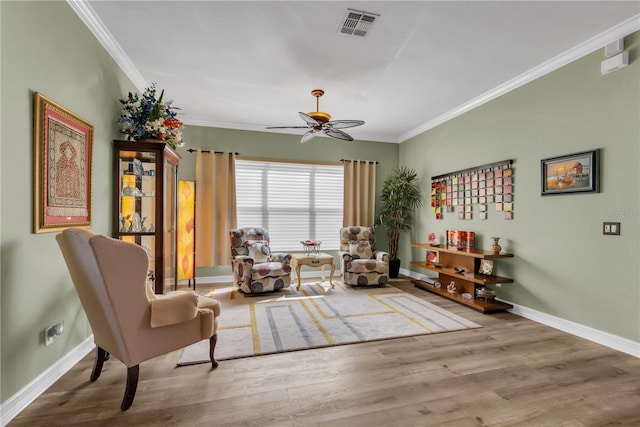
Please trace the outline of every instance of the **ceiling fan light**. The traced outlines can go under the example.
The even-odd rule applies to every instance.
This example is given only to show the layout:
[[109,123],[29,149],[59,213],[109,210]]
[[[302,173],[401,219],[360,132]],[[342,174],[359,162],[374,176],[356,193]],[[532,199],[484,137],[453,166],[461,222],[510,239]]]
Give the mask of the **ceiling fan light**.
[[316,120],[320,124],[328,122],[331,118],[330,114],[329,114],[325,112],[317,111],[313,111],[315,112],[308,112],[307,115],[312,118]]

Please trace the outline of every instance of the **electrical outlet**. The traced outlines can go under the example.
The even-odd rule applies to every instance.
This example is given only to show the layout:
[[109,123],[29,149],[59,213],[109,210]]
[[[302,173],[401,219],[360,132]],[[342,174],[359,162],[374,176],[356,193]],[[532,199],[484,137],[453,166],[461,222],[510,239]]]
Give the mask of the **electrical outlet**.
[[53,341],[55,337],[61,335],[64,330],[64,321],[62,321],[49,327],[45,329],[44,336],[45,342],[45,346],[49,346]]
[[603,235],[620,235],[620,229],[621,223],[619,222],[603,222]]

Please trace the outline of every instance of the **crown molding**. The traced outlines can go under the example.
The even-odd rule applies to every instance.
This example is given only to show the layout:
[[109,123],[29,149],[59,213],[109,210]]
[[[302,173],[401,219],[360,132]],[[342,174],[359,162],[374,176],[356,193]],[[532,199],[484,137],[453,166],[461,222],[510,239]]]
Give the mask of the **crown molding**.
[[84,0],[67,0],[67,2],[72,9],[79,17],[105,49],[112,57],[121,69],[133,83],[136,88],[141,91],[148,86],[147,83],[119,44],[97,15],[88,2]]
[[636,15],[551,59],[479,96],[432,120],[400,136],[398,142],[401,143],[465,113],[522,86],[562,67],[603,47],[607,44],[624,37],[640,29],[640,14]]

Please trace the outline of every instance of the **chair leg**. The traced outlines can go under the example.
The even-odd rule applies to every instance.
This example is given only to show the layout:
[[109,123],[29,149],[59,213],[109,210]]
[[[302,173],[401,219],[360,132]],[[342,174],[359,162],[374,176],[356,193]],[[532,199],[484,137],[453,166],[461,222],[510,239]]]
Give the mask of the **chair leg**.
[[92,372],[90,378],[92,382],[97,380],[101,373],[104,361],[108,359],[108,353],[103,349],[98,346],[96,349],[96,355]]
[[214,334],[210,339],[210,358],[212,365],[212,369],[217,368],[219,364],[218,363],[215,359],[214,353],[216,344],[217,342],[217,334]]
[[121,406],[121,410],[125,411],[130,408],[133,402],[136,392],[139,374],[139,365],[127,368],[127,377],[125,393],[123,399]]

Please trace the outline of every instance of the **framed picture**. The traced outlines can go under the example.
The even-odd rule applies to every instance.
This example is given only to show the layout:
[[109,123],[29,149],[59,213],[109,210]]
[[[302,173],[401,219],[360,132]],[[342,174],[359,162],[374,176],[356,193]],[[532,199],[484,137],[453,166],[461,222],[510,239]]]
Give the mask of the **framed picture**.
[[55,232],[70,227],[89,227],[91,223],[91,171],[93,132],[93,125],[36,91],[34,98],[34,212],[34,233]]
[[479,273],[482,274],[486,275],[490,275],[492,274],[494,265],[492,260],[487,260],[483,259],[480,263]]
[[599,149],[588,151],[562,156],[544,159],[541,160],[541,182],[542,188],[541,195],[548,195],[574,193],[578,193],[599,192]]
[[426,262],[430,264],[437,264],[438,258],[438,252],[434,251],[426,251]]

